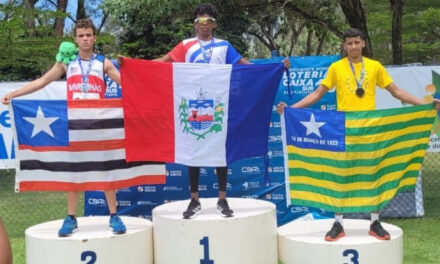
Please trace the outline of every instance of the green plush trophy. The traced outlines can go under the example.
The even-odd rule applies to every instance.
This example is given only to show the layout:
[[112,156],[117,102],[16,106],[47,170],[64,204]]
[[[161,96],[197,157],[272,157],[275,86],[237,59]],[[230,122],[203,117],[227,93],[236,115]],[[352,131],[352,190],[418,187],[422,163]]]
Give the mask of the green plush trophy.
[[59,51],[56,56],[56,61],[58,62],[62,62],[67,65],[71,60],[75,60],[77,57],[78,49],[74,43],[70,42],[63,42],[60,44]]

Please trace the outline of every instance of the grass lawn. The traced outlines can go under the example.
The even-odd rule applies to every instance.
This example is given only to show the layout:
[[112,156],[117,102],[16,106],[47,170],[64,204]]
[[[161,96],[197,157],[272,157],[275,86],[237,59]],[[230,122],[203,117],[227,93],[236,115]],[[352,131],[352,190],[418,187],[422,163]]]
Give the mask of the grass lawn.
[[[440,155],[436,154],[428,154],[425,160],[423,169],[424,199],[426,217],[414,219],[384,219],[384,221],[398,226],[404,230],[404,264],[436,264],[440,263],[440,172]],[[0,172],[0,215],[8,232],[10,239],[14,257],[14,264],[25,264],[25,254],[24,231],[27,227],[43,222],[51,220],[64,218],[66,211],[66,195],[63,193],[22,193],[18,194],[14,193],[12,188],[14,180],[12,174],[3,172]],[[82,215],[83,209],[83,195],[79,202],[78,215]]]

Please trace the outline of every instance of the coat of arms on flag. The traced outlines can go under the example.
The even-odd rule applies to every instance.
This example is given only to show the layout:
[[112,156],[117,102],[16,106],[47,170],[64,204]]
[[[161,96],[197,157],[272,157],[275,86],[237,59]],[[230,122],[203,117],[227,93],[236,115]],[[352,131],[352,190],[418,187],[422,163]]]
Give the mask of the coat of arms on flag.
[[377,211],[384,207],[397,193],[414,187],[425,155],[430,133],[436,114],[433,104],[424,105],[393,109],[353,112],[322,111],[307,109],[285,108],[282,124],[285,164],[286,186],[291,204],[301,205],[324,209],[335,212],[348,213]]
[[224,103],[222,103],[218,97],[215,101],[211,98],[206,98],[206,92],[201,88],[197,94],[197,98],[188,100],[184,98],[181,99],[181,103],[179,109],[180,124],[183,128],[184,132],[195,136],[197,140],[201,139],[205,139],[205,135],[214,132],[220,132],[222,129],[224,111],[223,110]]
[[16,150],[16,191],[73,191],[96,190],[109,190],[143,184],[157,184],[165,182],[165,165],[157,162],[126,162],[125,157],[124,139],[125,137],[122,104],[120,99],[93,100],[20,100],[13,99],[11,103],[12,128]]

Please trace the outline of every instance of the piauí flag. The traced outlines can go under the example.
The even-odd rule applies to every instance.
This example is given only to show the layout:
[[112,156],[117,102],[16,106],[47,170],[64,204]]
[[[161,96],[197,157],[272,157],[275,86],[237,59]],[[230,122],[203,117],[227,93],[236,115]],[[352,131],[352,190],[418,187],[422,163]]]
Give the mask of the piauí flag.
[[285,158],[286,190],[289,195],[291,204],[307,206],[324,209],[335,212],[348,213],[377,211],[384,207],[397,193],[414,187],[417,181],[417,176],[424,158],[432,126],[436,113],[432,104],[401,108],[371,111],[351,112],[324,111],[305,109],[286,108],[282,121],[283,139]]
[[170,162],[193,166],[224,166],[234,161],[249,157],[265,155],[267,151],[269,123],[274,99],[283,71],[282,63],[261,65],[245,65],[168,63],[131,59],[124,59],[121,71],[126,139],[127,161],[142,161],[146,160]]
[[110,190],[143,184],[156,184],[165,183],[165,165],[154,162],[126,162],[124,144],[124,126],[122,104],[121,99],[91,100],[18,100],[13,99],[10,107],[12,128],[16,150],[16,191],[74,191],[97,190]]

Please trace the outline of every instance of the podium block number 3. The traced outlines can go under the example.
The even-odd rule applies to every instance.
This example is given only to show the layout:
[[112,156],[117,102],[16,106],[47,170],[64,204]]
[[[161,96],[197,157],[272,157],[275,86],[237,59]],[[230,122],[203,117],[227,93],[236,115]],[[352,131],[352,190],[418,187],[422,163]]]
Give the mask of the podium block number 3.
[[95,264],[96,260],[97,260],[97,256],[95,252],[91,251],[85,251],[81,253],[81,262],[88,261],[84,263],[86,264]]
[[354,249],[348,249],[344,251],[343,254],[344,257],[351,257],[350,260],[352,262],[348,263],[343,263],[346,264],[359,264],[358,260],[359,256],[358,251],[357,251]]
[[203,259],[200,260],[200,264],[214,264],[214,261],[209,259],[209,238],[205,236],[200,241],[200,245],[202,245],[204,250],[204,254]]

